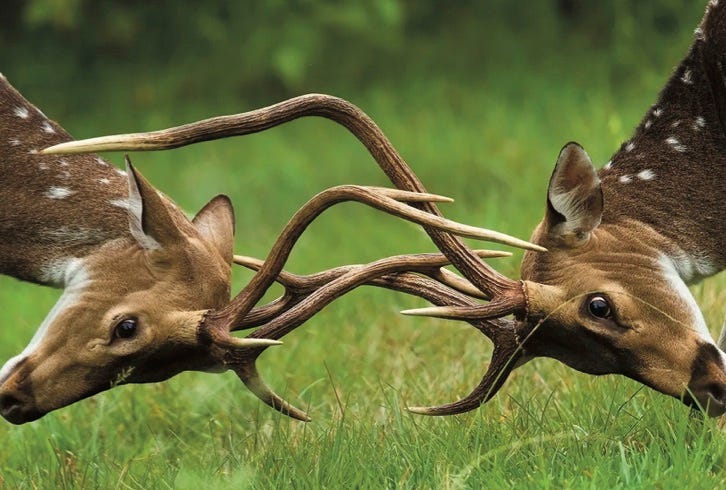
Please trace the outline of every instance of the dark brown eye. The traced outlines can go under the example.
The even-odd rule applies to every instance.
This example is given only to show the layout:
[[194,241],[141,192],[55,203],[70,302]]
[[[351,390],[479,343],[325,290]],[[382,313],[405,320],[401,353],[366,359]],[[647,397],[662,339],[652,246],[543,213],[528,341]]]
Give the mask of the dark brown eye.
[[115,338],[119,338],[126,339],[131,338],[135,336],[137,331],[137,319],[133,318],[122,319],[115,327],[114,334]]
[[608,301],[604,297],[600,296],[594,296],[589,299],[588,308],[591,315],[597,318],[607,319],[612,317],[612,312],[611,307]]

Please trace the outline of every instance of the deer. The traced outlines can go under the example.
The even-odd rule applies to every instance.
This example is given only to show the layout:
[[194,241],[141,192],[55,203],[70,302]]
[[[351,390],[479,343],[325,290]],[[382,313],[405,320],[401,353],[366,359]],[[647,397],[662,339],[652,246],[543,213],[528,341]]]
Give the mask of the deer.
[[[64,290],[24,350],[7,361],[0,370],[0,414],[10,423],[21,424],[35,420],[50,412],[121,384],[160,382],[188,370],[214,372],[240,369],[236,360],[245,357],[244,351],[280,344],[276,339],[242,338],[232,335],[230,326],[211,319],[241,303],[255,305],[272,282],[256,275],[231,304],[231,269],[234,261],[248,262],[233,255],[235,220],[231,200],[222,194],[213,198],[190,219],[170,198],[156,189],[127,159],[125,171],[96,155],[71,155],[60,157],[42,153],[43,148],[73,140],[68,133],[31,104],[0,74],[0,167],[3,171],[0,190],[0,273],[22,280]],[[312,219],[339,202],[356,201],[406,220],[465,236],[538,249],[542,248],[503,234],[457,223],[412,207],[419,201],[450,202],[442,195],[343,184],[317,194],[294,215],[276,243],[272,258],[283,259]],[[389,260],[383,268],[364,268],[355,287],[368,282],[387,287],[382,278],[398,269],[433,271],[448,263],[440,254],[412,255]],[[299,291],[290,290],[283,307],[249,308],[238,320],[243,324],[267,323],[302,302],[313,291],[304,288]],[[463,287],[467,286],[450,273],[437,284]],[[296,308],[300,313],[287,321],[303,322],[311,315],[310,310]],[[478,251],[478,256],[503,256],[501,252]],[[280,271],[272,270],[273,281]]]
[[[280,339],[301,323],[285,321],[300,307],[316,311],[354,283],[355,274],[365,274],[370,284],[380,284],[424,298],[436,306],[406,310],[404,314],[466,321],[494,342],[491,361],[480,383],[463,399],[436,406],[408,408],[422,415],[454,415],[475,409],[496,395],[513,370],[538,357],[554,358],[576,370],[593,375],[621,374],[713,417],[726,413],[726,323],[717,345],[688,286],[726,268],[726,60],[726,5],[715,0],[710,2],[688,51],[628,141],[624,142],[605,166],[597,170],[583,147],[571,141],[559,153],[546,192],[544,217],[534,230],[530,242],[543,248],[524,250],[520,281],[499,274],[450,232],[423,226],[437,247],[463,277],[447,282],[439,279],[442,271],[430,267],[388,270],[386,276],[368,276],[371,265],[342,267],[311,276],[297,276],[269,262],[247,257],[238,262],[303,295],[315,290],[298,303],[289,300],[263,306],[281,313],[249,334],[247,338]],[[359,139],[398,189],[426,193],[424,186],[375,123],[354,105],[332,96],[311,93],[249,113],[216,117],[159,131],[101,136],[44,150],[49,153],[81,153],[91,151],[141,151],[169,149],[199,142],[257,132],[306,116],[323,116],[343,126]],[[241,353],[238,373],[248,387],[268,405],[295,418],[308,421],[308,415],[276,394],[260,377],[255,363],[264,346]],[[235,302],[205,318],[205,322],[238,330],[251,325],[243,320],[251,305],[233,306]],[[440,214],[434,202],[422,202],[415,205],[434,216]]]

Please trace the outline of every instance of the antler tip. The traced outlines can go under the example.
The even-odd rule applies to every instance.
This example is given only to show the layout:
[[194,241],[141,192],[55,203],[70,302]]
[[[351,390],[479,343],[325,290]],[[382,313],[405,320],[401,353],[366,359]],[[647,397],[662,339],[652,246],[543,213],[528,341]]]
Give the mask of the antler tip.
[[231,336],[232,342],[235,346],[244,348],[263,347],[281,345],[284,343],[278,340],[259,338],[240,338]]
[[446,317],[449,312],[449,308],[445,307],[426,307],[424,308],[418,308],[414,309],[402,310],[400,313],[404,315],[411,316],[417,316],[440,317]]
[[406,407],[406,411],[420,415],[434,415],[433,410],[432,412],[432,407]]
[[42,154],[47,155],[58,154],[62,153],[62,149],[58,148],[63,146],[63,144],[59,144],[44,148],[46,149],[41,149],[39,153]]

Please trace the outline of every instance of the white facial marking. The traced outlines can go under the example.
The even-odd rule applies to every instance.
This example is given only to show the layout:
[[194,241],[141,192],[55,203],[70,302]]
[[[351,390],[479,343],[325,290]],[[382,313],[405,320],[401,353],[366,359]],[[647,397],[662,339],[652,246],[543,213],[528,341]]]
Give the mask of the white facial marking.
[[47,198],[54,199],[63,199],[75,193],[76,192],[64,187],[53,186],[45,194]]
[[49,327],[58,315],[68,307],[74,304],[90,284],[82,259],[73,258],[61,261],[51,265],[45,271],[44,278],[47,282],[65,287],[63,294],[41,324],[28,345],[20,354],[7,361],[0,371],[0,384],[4,383],[18,364],[29,356],[41,343]]
[[689,327],[699,334],[700,338],[710,344],[715,344],[711,336],[702,313],[695,300],[679,272],[675,263],[669,257],[663,256],[659,261],[664,277],[672,289],[682,301],[690,314],[690,323]]
[[626,144],[625,149],[626,152],[630,152],[635,148],[635,144],[632,142],[630,142]]
[[693,84],[692,73],[690,69],[686,69],[681,77],[681,81],[686,84]]
[[54,134],[56,130],[52,127],[48,121],[44,121],[41,126],[42,131],[48,134]]
[[642,180],[652,180],[655,176],[654,172],[653,171],[649,169],[645,169],[637,174],[637,177]]
[[619,177],[619,182],[624,183],[629,183],[632,181],[632,177],[629,175],[623,175]]
[[673,149],[679,152],[684,152],[687,150],[686,146],[680,143],[678,139],[673,136],[671,136],[665,140],[666,143],[670,145]]
[[29,112],[27,108],[18,106],[14,108],[14,115],[22,119],[27,119],[29,116]]

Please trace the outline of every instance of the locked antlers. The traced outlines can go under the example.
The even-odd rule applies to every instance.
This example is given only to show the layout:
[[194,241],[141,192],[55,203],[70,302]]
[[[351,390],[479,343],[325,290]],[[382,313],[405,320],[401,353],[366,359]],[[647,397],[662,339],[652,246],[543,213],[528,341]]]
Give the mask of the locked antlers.
[[[62,144],[46,149],[43,153],[68,153],[116,150],[153,150],[174,148],[198,142],[258,132],[304,116],[322,116],[344,126],[361,141],[399,191],[347,186],[330,189],[313,198],[287,225],[265,263],[239,260],[259,270],[247,286],[222,310],[209,312],[198,328],[200,337],[212,340],[229,336],[229,331],[256,325],[262,326],[250,334],[250,338],[278,339],[299,325],[335,298],[361,284],[370,284],[406,292],[426,299],[445,310],[412,310],[408,314],[427,314],[464,319],[491,339],[495,345],[492,360],[480,384],[465,399],[438,407],[410,408],[413,412],[431,415],[455,414],[474,409],[489,399],[501,386],[522,354],[520,339],[528,332],[525,322],[502,318],[512,313],[518,320],[527,316],[527,297],[524,283],[507,278],[481,260],[482,254],[469,249],[456,235],[475,237],[529,250],[544,251],[542,247],[497,232],[452,224],[443,218],[434,203],[442,199],[426,193],[424,186],[374,122],[356,106],[344,100],[327,95],[309,94],[284,101],[271,106],[242,114],[218,117],[156,132],[102,137]],[[407,256],[386,259],[366,265],[333,269],[319,275],[301,278],[283,272],[282,268],[295,240],[310,222],[325,209],[343,200],[356,200],[421,224],[443,256]],[[268,404],[294,417],[306,420],[308,415],[283,401],[263,384],[253,363],[263,349],[240,349],[223,353],[225,364],[234,369],[249,388]],[[287,286],[286,297],[259,308],[253,307],[276,279]],[[440,268],[449,262],[462,274],[463,279]],[[471,298],[486,299],[487,303],[480,303]]]

